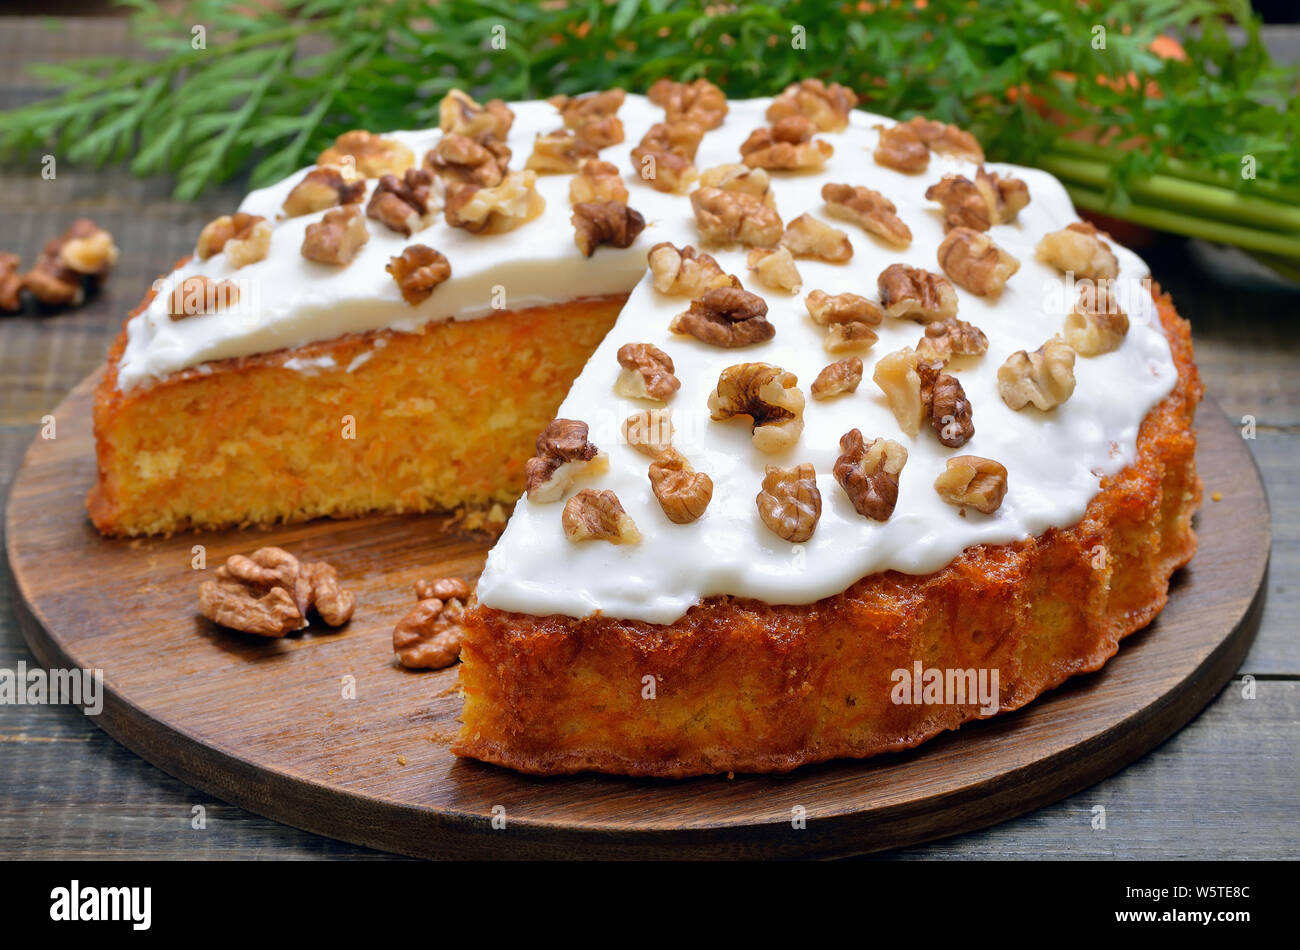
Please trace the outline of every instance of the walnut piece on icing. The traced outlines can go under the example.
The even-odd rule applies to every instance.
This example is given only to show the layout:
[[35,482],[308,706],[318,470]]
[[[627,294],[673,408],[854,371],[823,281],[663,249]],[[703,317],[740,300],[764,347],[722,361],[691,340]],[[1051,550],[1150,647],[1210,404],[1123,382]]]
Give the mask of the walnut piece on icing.
[[999,369],[997,375],[999,393],[1009,408],[1019,411],[1029,405],[1046,412],[1067,401],[1075,389],[1074,365],[1076,352],[1061,338],[1052,338],[1031,354],[1023,350],[1013,353]]
[[645,227],[645,220],[641,214],[620,201],[608,200],[578,203],[573,206],[571,221],[575,229],[575,244],[585,257],[591,257],[599,246],[606,245],[621,249],[629,247]]
[[941,443],[954,449],[963,445],[974,435],[972,407],[958,378],[942,371],[938,364],[918,362],[921,399],[928,419]]
[[688,309],[675,317],[668,328],[673,332],[690,335],[710,345],[726,348],[735,348],[771,340],[775,333],[775,327],[766,320],[767,308],[766,302],[756,294],[732,287],[721,287],[706,291],[702,296],[692,301]]
[[617,201],[626,205],[630,196],[616,165],[597,159],[591,159],[582,163],[578,172],[570,182],[569,197],[571,205],[600,201]]
[[415,244],[404,249],[400,255],[391,258],[385,268],[397,283],[404,301],[414,307],[428,299],[436,288],[451,276],[451,267],[445,256],[441,252],[422,244]]
[[352,169],[342,166],[325,166],[311,169],[289,193],[282,204],[282,210],[287,217],[296,217],[333,207],[361,202],[366,190],[365,179]]
[[843,131],[848,127],[850,111],[858,102],[858,98],[852,90],[837,83],[825,84],[822,80],[813,78],[790,84],[769,106],[765,115],[769,122],[775,123],[787,117],[796,115],[806,117],[821,131]]
[[174,286],[169,298],[169,316],[175,321],[198,315],[212,314],[232,308],[240,298],[240,288],[236,282],[228,279],[218,282],[205,275],[196,275],[184,279]]
[[961,455],[947,459],[945,470],[935,479],[934,488],[941,498],[948,503],[962,508],[969,507],[986,514],[992,514],[1002,505],[1007,489],[1007,469],[994,460],[972,455]]
[[525,463],[526,495],[531,502],[544,503],[558,501],[577,477],[596,474],[608,469],[608,459],[588,438],[588,426],[580,420],[557,418],[550,422],[539,436],[536,443],[536,455]]
[[622,425],[622,433],[628,445],[650,458],[656,458],[671,446],[674,430],[669,409],[663,408],[652,408],[635,413],[627,418]]
[[873,373],[873,380],[882,391],[902,431],[907,435],[916,436],[926,415],[926,409],[921,396],[921,384],[916,353],[912,348],[906,347],[879,358]]
[[731,245],[738,243],[746,246],[770,248],[776,246],[783,234],[783,225],[779,214],[760,199],[747,193],[706,187],[695,190],[690,197],[702,242],[720,245]]
[[905,447],[894,441],[885,439],[865,441],[860,430],[855,427],[840,438],[840,452],[833,469],[834,477],[844,490],[858,514],[876,521],[887,521],[892,515],[897,503],[900,476],[909,456]]
[[680,388],[681,383],[674,374],[674,365],[670,356],[661,349],[649,343],[630,343],[622,345],[617,353],[617,360],[622,370],[615,384],[615,391],[625,397],[665,402]]
[[725,272],[710,254],[699,254],[692,245],[680,249],[668,242],[662,242],[652,247],[647,256],[655,288],[662,294],[695,298],[702,296],[708,290],[725,287],[743,289],[738,278]]
[[963,227],[956,227],[948,232],[937,251],[938,263],[949,278],[973,293],[983,296],[994,296],[1001,293],[1009,278],[1019,270],[1019,261],[992,241],[986,233]]
[[989,173],[980,165],[974,181],[959,175],[948,175],[927,189],[924,197],[943,205],[945,230],[957,227],[966,227],[985,232],[993,225],[1011,223],[1029,202],[1028,187],[1021,179],[1002,178],[996,173]]
[[707,187],[744,193],[759,199],[770,208],[775,208],[775,197],[771,185],[771,178],[764,168],[752,168],[742,163],[729,163],[711,167],[700,174],[699,187],[703,188]]
[[277,547],[264,547],[247,556],[233,554],[216,572],[215,579],[202,582],[199,588],[199,609],[201,614],[216,623],[238,631],[269,637],[279,637],[308,626],[308,613],[313,610],[329,626],[341,626],[349,621],[355,609],[355,594],[341,588],[335,568],[324,562],[301,562],[287,551]]
[[818,326],[829,326],[834,324],[859,322],[875,326],[881,324],[883,317],[882,312],[876,304],[867,298],[848,292],[832,295],[820,290],[813,290],[807,295],[805,302],[811,318]]
[[984,355],[988,347],[988,338],[978,327],[952,316],[926,325],[924,334],[916,346],[918,361],[946,363],[951,357]]
[[907,318],[927,323],[955,316],[958,304],[957,293],[946,277],[913,266],[897,263],[889,266],[879,275],[877,284],[880,301],[886,315],[896,318]]
[[196,247],[196,256],[201,260],[205,260],[224,251],[230,264],[234,269],[264,259],[269,251],[271,227],[264,217],[243,212],[232,215],[223,215],[210,222],[202,229]]
[[863,362],[858,356],[837,360],[822,369],[810,387],[810,393],[813,399],[826,400],[842,394],[849,394],[855,392],[861,381],[863,370]]
[[898,123],[891,127],[881,129],[878,143],[873,152],[873,160],[881,166],[907,173],[918,173],[927,169],[930,159],[930,150],[913,127],[905,123]]
[[754,248],[747,253],[747,266],[754,271],[761,283],[768,288],[793,293],[798,291],[802,285],[802,278],[797,268],[793,255],[788,247],[782,246],[775,249]]
[[355,171],[365,178],[376,178],[386,174],[401,175],[415,164],[415,157],[409,148],[397,140],[384,138],[364,130],[352,130],[339,135],[333,145],[321,152],[316,161],[317,166],[340,166]]
[[666,516],[675,524],[687,524],[696,521],[705,511],[713,495],[713,482],[707,474],[695,471],[682,454],[672,447],[668,447],[658,455],[649,467],[648,475],[654,494]]
[[454,89],[444,96],[439,105],[439,127],[445,133],[462,135],[480,142],[492,140],[504,142],[513,123],[514,117],[513,111],[501,100],[495,99],[481,105],[462,90]]
[[468,136],[455,133],[445,133],[425,155],[424,167],[435,175],[444,185],[469,184],[491,187],[498,185],[509,170],[509,162],[512,156],[511,150],[502,142],[492,139],[480,142]]
[[553,132],[535,137],[533,150],[525,164],[525,168],[540,174],[564,174],[577,172],[582,163],[598,156],[597,150],[577,137],[575,132],[569,129],[560,129]]
[[625,91],[619,87],[574,97],[559,95],[547,99],[560,113],[565,127],[574,130],[580,139],[593,148],[599,149],[621,143],[624,139],[624,130],[617,114],[625,100]]
[[655,82],[646,93],[650,101],[663,108],[669,123],[684,120],[696,123],[706,130],[714,129],[721,125],[728,111],[725,94],[719,87],[705,79],[698,79],[688,83],[681,83],[664,78]]
[[509,172],[499,186],[487,188],[470,185],[463,185],[449,190],[444,215],[449,226],[462,228],[472,233],[495,234],[512,230],[537,218],[545,208],[545,199],[537,192],[535,173],[531,171]]
[[801,543],[810,539],[814,534],[822,509],[821,495],[817,486],[814,466],[809,463],[801,463],[788,468],[770,465],[766,466],[762,487],[755,499],[761,520],[774,534],[791,543]]
[[801,115],[792,115],[781,119],[772,126],[755,129],[740,147],[743,164],[753,168],[810,171],[822,168],[834,152],[833,146],[824,140],[812,138],[817,130],[812,121]]
[[679,120],[669,123],[656,123],[650,127],[644,135],[638,147],[642,151],[653,153],[666,153],[681,157],[688,162],[694,162],[698,149],[706,130],[701,126],[691,121]]
[[1064,339],[1081,356],[1089,357],[1113,351],[1121,345],[1129,329],[1129,319],[1116,299],[1111,281],[1083,281],[1079,285],[1079,297],[1064,323]]
[[631,153],[635,169],[642,180],[647,182],[657,190],[668,193],[683,193],[698,179],[698,173],[693,163],[695,155],[705,130],[703,126],[687,120],[678,120],[667,123],[657,123],[649,129]]
[[600,540],[616,544],[636,544],[641,540],[641,536],[632,518],[628,515],[613,491],[603,490],[583,489],[565,503],[562,513],[562,523],[565,536],[572,542]]
[[1063,272],[1072,273],[1075,277],[1093,280],[1115,280],[1119,272],[1118,260],[1112,249],[1102,240],[1095,226],[1082,222],[1075,222],[1060,230],[1046,234],[1038,243],[1036,252],[1039,259]]
[[379,221],[391,230],[408,236],[428,226],[441,200],[433,173],[426,169],[410,168],[400,177],[389,174],[382,175],[365,210],[367,217]]
[[882,194],[863,186],[852,186],[842,183],[826,183],[821,190],[821,195],[827,206],[827,210],[832,216],[857,223],[865,230],[897,248],[905,248],[910,245],[912,237],[910,229],[898,216],[896,206]]
[[355,205],[348,205],[328,212],[321,220],[308,225],[305,231],[301,252],[304,258],[321,263],[337,265],[348,265],[370,238],[361,209]]
[[771,453],[782,451],[794,445],[803,431],[804,398],[797,386],[797,377],[778,366],[762,363],[744,363],[731,366],[722,371],[715,389],[707,402],[713,421],[725,421],[742,415],[751,420],[753,445],[761,451]]
[[964,159],[976,164],[982,164],[985,159],[982,148],[974,135],[953,125],[917,116],[906,123],[927,147],[932,151]]
[[872,326],[866,322],[852,321],[831,324],[827,327],[823,342],[824,349],[831,354],[859,351],[872,347],[878,340],[878,335]]
[[848,237],[844,232],[825,223],[805,212],[791,221],[785,229],[780,239],[780,245],[796,257],[818,259],[832,263],[844,263],[852,258],[853,249]]

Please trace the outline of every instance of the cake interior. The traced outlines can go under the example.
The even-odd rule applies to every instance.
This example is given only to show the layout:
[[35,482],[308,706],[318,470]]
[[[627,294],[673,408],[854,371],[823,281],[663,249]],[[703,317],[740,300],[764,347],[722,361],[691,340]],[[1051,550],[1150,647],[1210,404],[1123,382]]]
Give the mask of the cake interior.
[[87,502],[92,519],[105,534],[138,535],[388,512],[419,512],[514,501],[523,490],[523,463],[582,367],[614,322],[627,297],[621,295],[576,300],[567,304],[499,312],[479,321],[429,323],[420,334],[388,331],[354,335],[256,357],[228,360],[123,393],[116,388],[112,366],[97,390],[95,413],[101,478]]

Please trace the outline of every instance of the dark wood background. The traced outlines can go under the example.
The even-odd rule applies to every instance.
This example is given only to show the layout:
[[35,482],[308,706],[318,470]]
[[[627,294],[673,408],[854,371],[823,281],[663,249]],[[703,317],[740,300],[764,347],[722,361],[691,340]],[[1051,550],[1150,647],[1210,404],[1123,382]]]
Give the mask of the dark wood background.
[[[1249,443],[1270,492],[1274,539],[1268,600],[1257,640],[1234,682],[1179,734],[1122,772],[1069,799],[986,830],[885,855],[894,858],[1063,857],[1224,858],[1300,857],[1300,825],[1295,821],[1300,737],[1300,645],[1295,618],[1300,610],[1300,475],[1300,290],[1254,273],[1234,252],[1167,237],[1142,250],[1194,328],[1198,360],[1209,390],[1231,418],[1255,417],[1257,438]],[[216,801],[167,776],[113,742],[77,711],[58,707],[0,706],[0,857],[333,858],[370,859],[388,856],[297,831]],[[42,416],[98,364],[121,319],[162,267],[190,248],[201,224],[234,206],[244,190],[239,185],[212,192],[193,206],[172,200],[167,181],[137,181],[119,169],[97,174],[60,163],[55,180],[42,180],[38,158],[0,168],[0,249],[21,253],[26,263],[76,216],[91,216],[117,236],[123,255],[106,290],[80,311],[0,316],[0,497],[4,495]],[[125,48],[125,29],[120,20],[66,19],[49,25],[36,19],[0,17],[0,109],[36,100],[43,90],[23,73],[28,63],[51,62]],[[0,669],[35,663],[19,633],[12,606],[12,580],[0,571]],[[1269,42],[1290,59],[1300,59],[1300,30],[1270,27]],[[1093,808],[1106,809],[1106,829],[1092,828]],[[206,829],[191,827],[196,805],[206,811]],[[1245,677],[1254,679],[1255,699],[1243,698]]]

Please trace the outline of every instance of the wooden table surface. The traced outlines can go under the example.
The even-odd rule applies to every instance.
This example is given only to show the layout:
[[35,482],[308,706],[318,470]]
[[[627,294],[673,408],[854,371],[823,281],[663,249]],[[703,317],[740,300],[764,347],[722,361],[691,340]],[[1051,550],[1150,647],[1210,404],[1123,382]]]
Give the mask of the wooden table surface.
[[[1169,741],[1103,783],[1056,804],[975,833],[890,853],[885,858],[1076,857],[1167,858],[1300,858],[1300,824],[1295,820],[1300,774],[1300,640],[1295,619],[1300,608],[1300,291],[1243,269],[1234,251],[1165,238],[1142,252],[1193,325],[1198,361],[1209,392],[1231,418],[1254,417],[1256,437],[1248,443],[1270,492],[1274,538],[1268,599],[1256,643],[1233,681],[1203,713]],[[301,832],[216,801],[159,771],[102,734],[83,714],[65,707],[0,705],[0,858],[382,858],[386,855]],[[20,253],[27,262],[75,217],[90,216],[116,235],[123,254],[107,288],[84,308],[64,313],[0,316],[0,497],[4,497],[42,416],[99,363],[122,318],[161,269],[190,248],[201,225],[233,207],[244,191],[238,185],[211,192],[194,205],[173,201],[166,181],[137,181],[119,169],[97,174],[60,163],[54,180],[41,178],[39,157],[0,169],[0,249]],[[25,65],[120,50],[126,41],[121,21],[66,19],[54,29],[35,19],[0,17],[0,109],[38,99],[42,89],[23,73]],[[33,663],[14,618],[12,578],[0,571],[0,670]],[[1273,28],[1270,43],[1294,59],[1300,52],[1300,31]],[[1097,805],[1105,808],[1105,829],[1092,827]],[[194,828],[197,808],[202,807],[206,827]]]

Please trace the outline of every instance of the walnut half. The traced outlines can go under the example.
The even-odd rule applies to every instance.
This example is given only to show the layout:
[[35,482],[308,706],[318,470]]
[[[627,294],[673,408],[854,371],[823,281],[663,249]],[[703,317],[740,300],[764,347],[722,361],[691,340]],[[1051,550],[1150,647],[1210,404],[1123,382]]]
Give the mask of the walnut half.
[[1037,245],[1036,252],[1039,259],[1063,272],[1072,273],[1075,277],[1093,280],[1113,280],[1119,276],[1118,259],[1112,250],[1100,237],[1095,227],[1083,222],[1075,222],[1060,230],[1046,234]]
[[762,487],[755,499],[761,520],[774,533],[790,543],[802,543],[813,537],[822,509],[821,495],[817,486],[814,466],[809,463],[801,463],[788,469],[770,465],[766,466]]
[[641,537],[636,525],[623,508],[615,493],[607,490],[583,489],[567,501],[562,512],[562,523],[565,536],[571,541],[603,540],[615,544],[634,544],[640,542]]
[[649,343],[631,343],[621,346],[617,353],[617,360],[622,370],[615,384],[615,391],[624,396],[661,402],[667,401],[680,387],[681,383],[674,374],[674,365],[670,356],[661,349]]
[[599,246],[608,245],[620,249],[630,247],[634,240],[645,229],[645,220],[641,214],[620,201],[607,200],[580,203],[573,206],[571,221],[575,229],[575,243],[585,257],[591,257]]
[[529,500],[536,503],[557,502],[577,477],[596,473],[607,468],[608,460],[588,438],[588,426],[580,420],[557,418],[550,422],[539,436],[536,443],[536,454],[525,463],[526,494]]
[[449,190],[444,213],[448,225],[464,229],[472,233],[495,234],[510,231],[537,218],[545,208],[545,199],[536,191],[536,177],[533,171],[511,172],[496,187],[481,187],[473,185],[462,185]]
[[775,249],[754,248],[748,252],[747,263],[750,269],[754,271],[761,283],[768,288],[795,293],[802,285],[802,278],[789,248],[784,245]]
[[865,230],[877,236],[895,248],[907,248],[913,239],[910,229],[897,215],[897,209],[893,202],[880,193],[862,186],[852,186],[841,183],[826,183],[821,190],[821,196],[826,203],[828,212],[833,216],[859,224]]
[[860,430],[855,428],[846,433],[840,440],[841,453],[834,466],[833,475],[849,498],[858,514],[876,521],[887,521],[896,507],[900,474],[909,456],[905,448],[893,440],[877,439],[865,442]]
[[472,596],[471,587],[460,578],[441,578],[431,582],[421,581],[416,584],[417,606],[399,621],[393,632],[393,648],[400,664],[407,669],[440,669],[449,666],[458,659],[466,633],[462,624],[465,608]]
[[955,282],[975,294],[985,296],[997,295],[1003,290],[1009,277],[1016,273],[1020,266],[1018,260],[995,244],[987,234],[965,227],[956,227],[948,232],[937,251],[938,262],[946,274]]
[[926,323],[952,317],[956,314],[958,303],[956,292],[949,280],[941,275],[897,262],[882,271],[877,282],[879,297],[886,315],[896,318],[907,318]]
[[710,345],[727,348],[741,347],[770,340],[775,334],[775,327],[766,320],[767,304],[762,298],[750,292],[730,287],[719,287],[707,291],[699,298],[692,301],[689,308],[676,316],[670,325],[670,330],[675,333],[688,334]]
[[199,610],[205,617],[225,627],[262,636],[279,637],[308,626],[308,613],[313,609],[329,626],[340,626],[348,622],[355,610],[355,595],[339,587],[336,570],[324,562],[300,563],[297,558],[279,547],[264,547],[249,556],[233,555],[217,570],[215,579],[202,582],[199,588]]
[[768,248],[776,246],[783,234],[783,225],[779,214],[757,197],[741,192],[706,187],[695,190],[690,197],[701,239],[705,242],[722,245],[740,243],[747,246]]
[[694,247],[689,245],[680,249],[668,242],[662,242],[652,247],[647,256],[655,288],[662,294],[698,298],[711,289],[726,287],[742,289],[740,279],[726,273],[711,255],[698,253]]
[[654,408],[635,413],[628,417],[622,425],[622,433],[627,444],[631,447],[652,459],[658,457],[671,446],[674,431],[669,410],[662,408]]
[[858,98],[852,90],[838,83],[824,84],[822,80],[813,78],[790,84],[769,106],[765,116],[769,121],[775,123],[789,116],[796,115],[806,117],[821,131],[842,131],[848,127],[850,111],[858,102]]
[[713,486],[711,478],[706,474],[695,471],[680,452],[670,447],[659,454],[649,467],[648,474],[654,494],[666,516],[674,523],[683,524],[694,522],[703,514],[712,498]]
[[366,178],[377,178],[386,174],[401,175],[415,164],[415,157],[409,148],[396,140],[383,138],[366,130],[353,130],[340,135],[332,146],[319,153],[316,164],[320,166],[333,165],[353,169]]
[[823,368],[810,387],[810,393],[813,399],[825,400],[838,395],[856,392],[861,380],[863,371],[863,361],[856,356],[836,361]]
[[938,476],[934,484],[935,490],[944,501],[959,507],[970,507],[985,514],[992,514],[1002,505],[1007,489],[1007,470],[1002,464],[990,459],[969,455],[963,455],[947,459],[945,471]]
[[796,257],[817,259],[833,263],[845,263],[853,257],[853,249],[848,237],[844,232],[825,223],[805,212],[788,224],[780,239],[780,245]]
[[1075,352],[1067,343],[1057,337],[1041,345],[1032,355],[1023,350],[1013,353],[998,370],[998,388],[1004,402],[1013,410],[1020,410],[1031,404],[1039,410],[1048,411],[1065,402],[1073,393],[1075,386],[1074,372]]
[[797,387],[797,377],[778,366],[762,363],[744,363],[731,366],[722,371],[715,389],[707,401],[712,420],[721,421],[744,415],[751,420],[753,445],[761,451],[770,453],[782,451],[794,446],[803,430],[804,397]]
[[201,231],[196,247],[196,255],[202,261],[224,251],[231,267],[236,268],[264,259],[268,254],[271,237],[271,227],[262,216],[240,212],[233,215],[221,216],[208,223]]
[[399,256],[390,258],[386,268],[398,285],[404,300],[412,306],[418,305],[429,298],[437,287],[451,276],[451,267],[445,256],[441,252],[422,244],[416,244],[406,248]]
[[321,220],[308,225],[305,231],[301,252],[303,257],[316,262],[335,265],[346,265],[352,262],[370,237],[361,209],[356,205],[347,205],[327,212]]
[[1067,343],[1081,356],[1094,356],[1113,351],[1121,345],[1129,329],[1129,318],[1116,300],[1110,281],[1085,282],[1079,284],[1079,298],[1064,324],[1064,336]]

